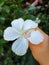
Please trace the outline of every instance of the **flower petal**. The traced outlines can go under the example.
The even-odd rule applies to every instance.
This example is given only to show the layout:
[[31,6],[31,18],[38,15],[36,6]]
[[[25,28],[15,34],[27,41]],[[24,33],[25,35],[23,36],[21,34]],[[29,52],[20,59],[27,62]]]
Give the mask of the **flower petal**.
[[16,32],[14,28],[10,27],[9,27],[5,29],[4,34],[4,39],[8,41],[11,41],[16,39],[16,38],[20,37],[20,34],[17,32]]
[[35,28],[39,25],[38,24],[31,20],[26,20],[24,24],[24,30],[27,30],[31,28]]
[[27,39],[23,38],[20,38],[14,42],[12,46],[12,51],[16,54],[20,56],[24,55],[27,51],[28,47],[28,43]]
[[30,38],[27,39],[33,44],[40,44],[43,40],[44,38],[42,34],[37,30],[37,31],[32,32]]
[[22,30],[24,22],[25,21],[21,18],[13,20],[11,24],[13,28],[14,27],[16,30],[20,30],[18,31]]

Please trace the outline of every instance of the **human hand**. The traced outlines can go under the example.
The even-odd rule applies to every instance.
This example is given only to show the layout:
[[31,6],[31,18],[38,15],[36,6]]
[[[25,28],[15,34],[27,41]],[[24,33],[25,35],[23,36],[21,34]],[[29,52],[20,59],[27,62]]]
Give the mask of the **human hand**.
[[49,36],[42,31],[41,29],[37,28],[37,30],[38,30],[42,33],[44,37],[44,41],[40,44],[36,45],[32,44],[29,42],[29,46],[32,53],[34,57],[40,64],[41,65],[49,65]]

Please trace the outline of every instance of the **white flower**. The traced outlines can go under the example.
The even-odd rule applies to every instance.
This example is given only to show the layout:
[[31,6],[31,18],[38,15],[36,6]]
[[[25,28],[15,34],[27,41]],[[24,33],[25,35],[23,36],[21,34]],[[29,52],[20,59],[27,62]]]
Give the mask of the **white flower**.
[[[28,41],[30,41],[32,44],[39,44],[43,40],[43,37],[39,31],[30,30],[38,27],[38,24],[31,20],[27,20],[24,22],[24,20],[21,18],[13,20],[11,24],[12,26],[5,29],[5,31],[4,31],[4,39],[8,41],[12,41],[15,40],[14,43],[12,44],[12,50],[16,54],[20,56],[24,55],[27,52],[27,49],[28,49]],[[27,30],[28,32],[26,33]],[[29,34],[30,34],[30,37]],[[29,39],[28,36],[29,36]],[[37,40],[36,39],[37,38]],[[28,30],[29,30],[29,31]],[[25,33],[26,33],[26,34]]]

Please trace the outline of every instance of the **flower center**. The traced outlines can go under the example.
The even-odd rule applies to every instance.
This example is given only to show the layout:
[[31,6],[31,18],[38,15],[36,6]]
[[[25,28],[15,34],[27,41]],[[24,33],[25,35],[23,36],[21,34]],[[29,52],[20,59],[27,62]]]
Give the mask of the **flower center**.
[[31,32],[35,30],[31,29],[27,31],[25,31],[22,35],[23,37],[28,38],[31,36]]

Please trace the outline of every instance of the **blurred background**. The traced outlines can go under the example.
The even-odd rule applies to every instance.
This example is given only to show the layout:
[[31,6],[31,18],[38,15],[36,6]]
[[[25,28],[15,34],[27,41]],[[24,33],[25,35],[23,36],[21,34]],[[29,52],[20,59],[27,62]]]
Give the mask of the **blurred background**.
[[25,2],[28,1],[31,3],[35,0],[29,0],[31,1],[27,0],[0,0],[0,65],[39,65],[39,64],[34,58],[31,53],[30,49],[28,49],[27,53],[25,53],[27,54],[21,57],[14,54],[11,50],[11,48],[12,42],[8,42],[3,39],[3,37],[4,29],[8,27],[9,25],[10,27],[10,24],[13,19],[22,18],[25,20],[28,19],[34,20],[38,17],[41,21],[39,24],[39,26],[43,31],[49,35],[49,0],[43,0],[43,3],[41,4],[39,4],[35,7],[31,6],[33,7],[29,6],[26,6]]

